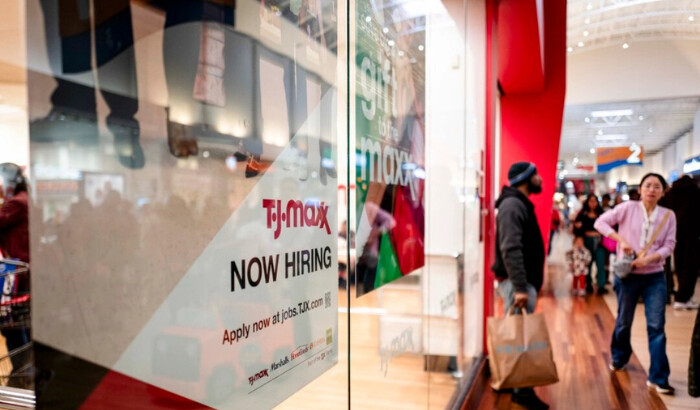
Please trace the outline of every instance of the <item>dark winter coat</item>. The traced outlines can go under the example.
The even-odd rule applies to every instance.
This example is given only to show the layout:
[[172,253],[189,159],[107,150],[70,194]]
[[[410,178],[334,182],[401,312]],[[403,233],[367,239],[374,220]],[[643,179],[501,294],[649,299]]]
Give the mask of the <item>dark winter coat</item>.
[[684,176],[672,184],[672,187],[666,196],[667,206],[675,212],[677,219],[677,238],[680,240],[697,240],[700,232],[700,202],[700,188],[697,181],[688,176]]
[[498,278],[511,279],[516,292],[526,292],[526,284],[530,284],[539,292],[543,282],[545,255],[544,243],[534,210],[534,206],[530,200],[517,189],[505,186],[496,204],[498,211],[497,217],[496,254],[496,260],[492,268]]
[[694,328],[692,335],[690,355],[688,374],[688,392],[691,397],[700,397],[700,314],[696,314],[696,318]]

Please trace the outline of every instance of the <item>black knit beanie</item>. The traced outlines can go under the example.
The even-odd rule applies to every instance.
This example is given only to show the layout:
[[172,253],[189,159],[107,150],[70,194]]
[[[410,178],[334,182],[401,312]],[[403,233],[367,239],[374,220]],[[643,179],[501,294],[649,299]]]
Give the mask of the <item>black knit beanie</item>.
[[537,169],[534,163],[526,162],[518,162],[511,165],[508,174],[508,179],[511,186],[516,186],[529,179],[533,175],[537,173]]

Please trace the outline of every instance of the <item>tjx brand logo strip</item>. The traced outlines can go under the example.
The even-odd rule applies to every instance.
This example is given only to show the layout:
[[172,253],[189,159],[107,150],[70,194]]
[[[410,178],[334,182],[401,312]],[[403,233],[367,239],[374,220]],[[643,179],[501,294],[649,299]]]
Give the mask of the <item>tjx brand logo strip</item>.
[[281,200],[267,199],[263,199],[262,205],[267,211],[267,229],[274,229],[274,239],[278,238],[281,232],[283,226],[287,228],[306,227],[317,227],[325,230],[329,236],[331,232],[327,217],[329,207],[323,202],[318,205],[309,203],[305,204],[298,200],[289,200],[284,208]]

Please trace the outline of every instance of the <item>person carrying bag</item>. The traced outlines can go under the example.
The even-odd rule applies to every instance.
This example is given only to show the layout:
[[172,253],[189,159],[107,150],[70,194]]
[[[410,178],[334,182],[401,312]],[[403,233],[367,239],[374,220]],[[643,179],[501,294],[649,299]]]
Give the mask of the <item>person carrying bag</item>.
[[[618,301],[618,311],[611,343],[612,362],[608,365],[611,371],[622,371],[632,355],[631,340],[631,330],[638,299],[643,299],[647,322],[648,341],[650,357],[647,386],[662,394],[674,394],[675,389],[669,385],[670,367],[666,352],[665,311],[667,292],[663,261],[673,253],[676,242],[676,218],[674,212],[657,204],[668,186],[661,175],[651,173],[644,176],[640,184],[641,200],[624,202],[604,214],[595,222],[595,228],[602,234],[618,242],[618,249],[624,258],[614,265],[615,274],[613,287]],[[615,232],[613,225],[619,225],[619,231]]]
[[[530,195],[542,193],[542,179],[538,174],[535,164],[527,162],[518,162],[511,165],[508,174],[509,186],[504,186],[496,204],[497,214],[495,261],[492,270],[499,281],[498,290],[504,302],[504,311],[509,312],[511,307],[519,308],[529,313],[534,313],[538,295],[543,283],[545,252],[544,242]],[[522,353],[535,354],[539,350],[544,350],[543,339],[533,338],[524,334],[544,328],[544,321],[539,325],[534,324],[538,319],[538,315],[516,316],[509,315],[502,319],[489,318],[489,335],[492,339],[491,361],[497,366],[526,360]],[[518,380],[519,387],[513,389],[511,401],[532,410],[544,410],[550,407],[536,395],[533,388],[538,382],[528,385],[529,375],[522,376],[515,373],[530,370],[513,365],[508,368],[497,367],[498,375],[494,379],[495,385],[505,385],[502,379]],[[522,357],[514,362],[506,352]]]
[[668,220],[670,216],[673,212],[669,210],[666,213],[663,219],[657,228],[653,235],[639,255],[635,255],[634,253],[626,255],[624,253],[621,258],[616,260],[615,264],[613,266],[613,270],[616,275],[621,278],[627,277],[632,271],[632,262],[637,259],[644,258],[651,246],[655,241]]

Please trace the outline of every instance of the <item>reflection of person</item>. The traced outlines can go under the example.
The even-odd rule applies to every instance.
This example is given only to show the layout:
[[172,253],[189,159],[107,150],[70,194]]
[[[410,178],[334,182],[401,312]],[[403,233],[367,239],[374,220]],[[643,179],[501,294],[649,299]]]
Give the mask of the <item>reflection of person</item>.
[[573,242],[573,248],[566,252],[566,260],[569,265],[569,269],[573,276],[572,294],[580,296],[585,296],[585,279],[592,259],[590,251],[584,245],[584,236],[575,236]]
[[[33,121],[31,133],[33,139],[52,142],[65,138],[78,138],[81,131],[85,142],[97,139],[96,95],[93,84],[85,85],[63,78],[63,75],[86,73],[92,70],[91,56],[93,31],[90,20],[94,20],[94,46],[100,92],[110,109],[105,123],[114,137],[114,145],[121,165],[132,168],[143,168],[145,159],[139,140],[140,128],[135,116],[138,110],[137,84],[130,0],[94,0],[90,1],[50,0],[40,0],[44,16],[47,50],[52,72],[58,84],[51,96],[52,110],[47,117]],[[72,128],[61,129],[62,125],[69,122]],[[93,9],[91,18],[90,3]]]
[[[538,175],[535,163],[519,162],[511,166],[508,173],[510,186],[504,186],[497,203],[496,261],[492,268],[500,283],[497,289],[503,298],[505,313],[513,306],[534,313],[538,294],[543,282],[545,254],[544,243],[534,210],[534,204],[528,199],[529,195],[542,193],[542,178]],[[532,388],[514,389],[512,401],[529,408],[543,409],[549,407],[538,398]]]
[[[15,164],[5,163],[0,165],[0,174],[2,181],[2,194],[5,200],[0,211],[0,248],[4,257],[16,259],[26,263],[30,263],[29,246],[28,200],[26,181],[19,167]],[[8,328],[0,331],[5,338],[8,353],[21,347],[30,341],[30,336],[27,328]],[[21,295],[29,291],[29,281],[27,275],[18,275],[17,290]],[[10,356],[14,372],[22,368],[25,364],[21,355]]]
[[[584,236],[585,245],[595,260],[597,272],[597,294],[602,295],[609,292],[604,288],[607,278],[607,272],[605,268],[605,250],[601,244],[601,235],[594,227],[595,220],[603,213],[603,209],[599,204],[596,196],[590,193],[585,201],[581,210],[578,214],[575,221],[574,229],[575,233]],[[588,274],[586,278],[586,290],[589,294],[593,292],[592,279],[592,270],[593,262],[590,262],[588,270]]]
[[17,165],[9,163],[0,164],[0,175],[2,178],[2,194],[5,199],[5,201],[0,209],[0,247],[5,257],[15,258],[23,262],[29,263],[30,259],[29,250],[28,207],[28,198],[26,181],[20,169]]
[[697,251],[700,247],[700,198],[700,188],[697,182],[688,175],[684,175],[673,184],[667,196],[668,207],[675,212],[678,223],[678,228],[676,236],[677,242],[674,253],[675,264],[678,283],[678,290],[675,296],[674,309],[698,309],[698,303],[692,300],[700,268],[700,256],[697,255]]
[[[623,279],[616,275],[614,279],[614,288],[618,301],[618,313],[611,345],[612,361],[609,366],[612,371],[622,370],[630,358],[632,351],[630,342],[632,324],[637,303],[641,295],[643,300],[646,314],[648,339],[651,362],[647,384],[662,394],[673,394],[675,389],[668,384],[670,369],[666,351],[665,318],[666,284],[663,270],[664,261],[673,251],[676,241],[676,218],[674,212],[657,205],[667,186],[663,176],[651,173],[643,177],[641,183],[641,201],[628,201],[603,214],[595,223],[595,228],[603,234],[618,242],[618,247],[624,254],[633,255],[640,252],[650,243],[647,252],[638,256],[631,264],[632,272]],[[612,227],[619,224],[619,232],[615,232]]]
[[376,204],[368,201],[365,205],[367,216],[371,224],[371,228],[369,236],[362,250],[362,253],[357,262],[357,281],[362,283],[362,293],[366,293],[374,289],[378,264],[380,247],[382,235],[389,232],[395,226],[396,222],[391,214]]

